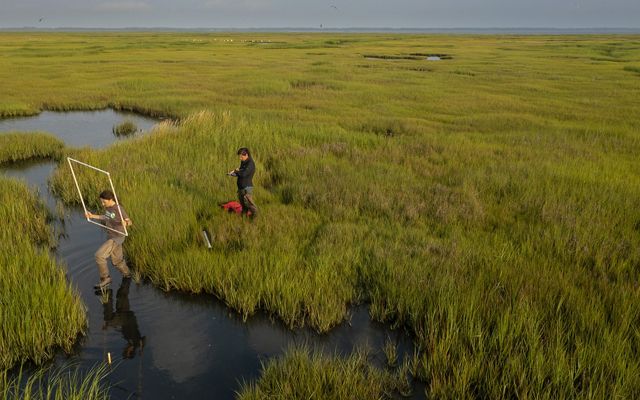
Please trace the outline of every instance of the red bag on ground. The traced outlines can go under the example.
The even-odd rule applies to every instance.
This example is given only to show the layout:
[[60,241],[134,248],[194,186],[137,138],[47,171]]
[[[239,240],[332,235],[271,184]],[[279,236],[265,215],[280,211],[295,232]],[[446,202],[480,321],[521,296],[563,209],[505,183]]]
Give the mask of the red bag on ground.
[[234,212],[237,214],[241,214],[242,212],[242,207],[240,203],[236,201],[232,201],[225,203],[221,204],[221,206],[225,211],[230,212]]

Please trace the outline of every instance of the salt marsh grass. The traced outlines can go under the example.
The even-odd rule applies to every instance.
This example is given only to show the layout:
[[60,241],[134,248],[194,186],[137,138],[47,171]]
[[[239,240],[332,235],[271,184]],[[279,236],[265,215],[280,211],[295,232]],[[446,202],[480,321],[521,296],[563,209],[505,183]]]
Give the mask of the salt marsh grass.
[[76,367],[66,367],[62,368],[48,367],[42,368],[25,378],[22,369],[16,374],[11,377],[7,371],[0,371],[0,397],[4,400],[16,399],[35,400],[45,399],[50,400],[109,400],[108,386],[104,381],[109,372],[107,366],[103,364],[94,367],[88,371],[81,371]]
[[2,321],[0,329],[0,371],[10,368],[16,363],[31,360],[39,364],[52,357],[57,348],[70,351],[78,336],[83,332],[86,322],[85,311],[78,294],[71,288],[61,267],[56,264],[48,249],[53,243],[51,230],[47,223],[49,216],[45,206],[41,204],[36,194],[17,181],[0,178],[0,217],[6,224],[4,229],[0,230],[0,241],[2,245],[0,252],[0,265],[2,269],[0,276],[0,314]]
[[113,134],[116,136],[126,136],[131,135],[137,132],[138,130],[137,126],[136,125],[133,121],[130,121],[126,120],[119,124],[115,125],[114,126],[112,130]]
[[[120,198],[135,222],[125,248],[135,271],[163,289],[213,293],[246,318],[263,309],[292,327],[307,325],[323,333],[344,320],[352,303],[369,302],[372,318],[410,330],[419,350],[407,369],[426,383],[428,396],[447,398],[569,398],[640,397],[640,175],[637,96],[640,79],[620,62],[640,63],[636,36],[527,36],[265,35],[277,45],[255,45],[250,34],[41,34],[4,33],[1,47],[15,62],[0,65],[0,79],[6,103],[0,103],[0,115],[28,114],[43,109],[92,109],[110,106],[181,118],[181,125],[164,124],[151,135],[116,144],[106,150],[68,149],[70,155],[112,172]],[[216,204],[235,198],[235,183],[224,173],[237,164],[235,149],[249,145],[258,165],[255,195],[262,214],[253,224],[221,212]],[[364,60],[362,54],[391,55],[414,53],[452,55],[452,59],[426,65],[423,60]],[[64,165],[52,180],[55,192],[68,203],[78,202],[69,172]],[[83,190],[94,203],[103,188],[87,179]],[[208,250],[202,241],[202,228],[211,233],[213,249]],[[266,372],[262,382],[283,382]],[[48,63],[33,60],[46,55]]]
[[[328,356],[303,348],[290,348],[284,356],[262,367],[262,376],[260,381],[254,384],[244,384],[238,396],[239,400],[278,399],[373,399],[390,398],[402,385],[401,381],[397,375],[376,369],[369,364],[367,351],[363,350],[357,351],[346,359],[335,356]],[[295,380],[290,379],[295,376]]]
[[60,158],[64,147],[64,143],[51,134],[43,133],[4,133],[0,135],[0,163],[14,162],[34,158],[52,158],[56,159]]
[[[20,182],[0,176],[0,217],[4,222],[4,228],[0,230],[0,267],[2,271],[0,277],[0,372],[5,371],[17,363],[30,360],[38,364],[48,360],[58,348],[69,351],[86,326],[85,311],[78,294],[72,290],[66,279],[65,273],[48,251],[55,243],[49,223],[53,217],[50,212],[33,191]],[[50,134],[0,134],[0,164],[37,157],[59,158],[63,150],[63,144]]]

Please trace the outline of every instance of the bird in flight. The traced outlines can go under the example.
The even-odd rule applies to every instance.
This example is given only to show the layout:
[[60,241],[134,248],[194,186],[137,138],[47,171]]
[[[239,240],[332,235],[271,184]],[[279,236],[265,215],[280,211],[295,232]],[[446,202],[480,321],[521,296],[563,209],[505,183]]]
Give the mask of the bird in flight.
[[40,20],[37,22],[41,22],[45,19],[42,17],[38,19]]
[[333,5],[330,5],[330,7],[336,9],[334,10],[338,10],[337,6]]

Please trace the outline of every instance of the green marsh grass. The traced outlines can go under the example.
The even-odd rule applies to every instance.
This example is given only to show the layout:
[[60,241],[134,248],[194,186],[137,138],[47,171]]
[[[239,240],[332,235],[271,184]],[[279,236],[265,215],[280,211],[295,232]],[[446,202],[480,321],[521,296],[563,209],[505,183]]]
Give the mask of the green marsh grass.
[[138,128],[133,121],[126,120],[121,123],[113,126],[112,132],[116,136],[128,136],[133,134],[137,132]]
[[402,383],[398,376],[386,371],[379,370],[369,364],[367,351],[363,350],[358,350],[349,357],[327,356],[304,347],[288,349],[284,355],[278,359],[262,366],[261,378],[257,383],[251,384],[245,383],[238,394],[239,400],[276,399],[383,399],[390,399],[397,389],[402,387]]
[[[48,224],[54,217],[33,191],[20,182],[0,176],[0,216],[5,224],[0,233],[0,267],[2,271],[0,278],[0,372],[4,372],[18,363],[29,360],[39,364],[51,358],[57,348],[70,351],[79,334],[84,332],[86,321],[85,311],[78,294],[68,284],[65,273],[48,251],[55,243],[51,228]],[[0,164],[35,158],[60,158],[64,147],[62,142],[49,134],[39,133],[0,134]]]
[[0,398],[6,400],[12,399],[57,400],[109,400],[108,386],[104,381],[110,372],[106,364],[99,364],[87,371],[82,371],[76,367],[43,367],[25,379],[22,368],[16,375],[11,375],[6,371],[0,371]]
[[33,158],[48,158],[59,159],[63,151],[64,143],[51,134],[45,133],[4,133],[0,135],[0,164],[3,163],[13,162]]
[[[0,116],[37,112],[42,109],[94,109],[110,106],[181,118],[181,125],[164,124],[151,134],[98,151],[83,149],[69,150],[74,157],[111,171],[121,199],[135,222],[125,248],[134,270],[163,289],[213,293],[245,317],[263,309],[292,327],[307,325],[323,333],[348,318],[351,304],[368,302],[372,318],[410,330],[419,349],[408,368],[427,385],[427,396],[449,398],[567,398],[640,397],[640,199],[640,145],[637,95],[640,81],[619,62],[639,63],[638,36],[481,36],[258,34],[82,33],[75,34],[3,33],[0,47],[13,62],[0,64],[0,80],[7,106],[0,105]],[[250,146],[257,164],[255,197],[262,213],[253,223],[222,213],[216,204],[235,199],[235,182],[224,174],[238,164],[235,149]],[[433,64],[422,60],[366,60],[362,54],[413,54],[447,53],[453,58]],[[68,203],[78,202],[68,168],[63,164],[52,181],[56,193]],[[205,249],[201,229],[211,232],[213,249]],[[84,190],[93,194],[105,189],[88,183]],[[254,38],[286,43],[256,45]]]
[[39,364],[51,358],[57,349],[70,351],[79,334],[83,333],[86,323],[85,310],[78,295],[67,282],[65,273],[48,252],[48,248],[53,245],[51,230],[47,223],[49,216],[45,206],[40,202],[35,193],[25,187],[22,183],[4,178],[0,178],[0,217],[5,223],[5,228],[0,231],[0,241],[3,245],[0,251],[0,265],[2,269],[0,276],[0,315],[2,322],[0,329],[0,371],[6,370],[17,363],[29,360]]

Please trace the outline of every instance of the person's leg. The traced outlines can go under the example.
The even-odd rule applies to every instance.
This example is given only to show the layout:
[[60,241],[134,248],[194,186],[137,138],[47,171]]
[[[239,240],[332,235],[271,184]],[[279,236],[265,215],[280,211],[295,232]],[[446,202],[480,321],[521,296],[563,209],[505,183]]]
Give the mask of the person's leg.
[[117,244],[115,242],[111,254],[111,258],[115,268],[119,270],[125,278],[130,277],[130,271],[128,267],[124,258],[123,252],[123,248],[122,244]]
[[95,258],[101,280],[105,279],[109,277],[109,272],[107,264],[107,260],[111,255],[114,244],[113,240],[109,239],[101,245],[99,249],[95,253]]
[[[251,193],[248,193],[244,196],[247,209],[251,212],[251,217],[254,218],[257,216],[258,210],[253,200],[253,197]],[[243,207],[244,209],[244,204]]]
[[247,212],[248,210],[248,205],[245,198],[246,192],[247,191],[243,189],[239,189],[237,193],[239,201],[242,207],[242,212],[243,214]]

